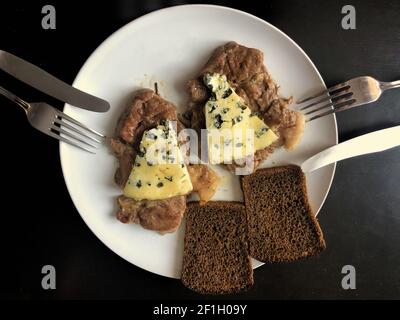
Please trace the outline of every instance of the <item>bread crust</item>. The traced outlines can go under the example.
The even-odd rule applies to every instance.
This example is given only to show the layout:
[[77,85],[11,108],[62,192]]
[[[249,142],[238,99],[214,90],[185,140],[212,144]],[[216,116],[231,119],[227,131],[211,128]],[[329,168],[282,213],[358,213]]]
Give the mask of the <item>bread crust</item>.
[[214,295],[238,293],[248,290],[254,283],[252,267],[248,249],[246,215],[243,203],[237,202],[213,201],[201,206],[198,202],[191,202],[187,204],[185,237],[184,244],[184,252],[181,281],[188,288],[202,294],[209,294]]
[[[260,169],[251,175],[242,177],[241,182],[246,208],[250,254],[253,258],[263,262],[288,262],[316,255],[327,247],[318,221],[312,211],[307,194],[306,178],[300,167],[293,165],[286,166]],[[292,205],[287,202],[288,210],[284,209],[286,202],[278,187],[273,190],[267,188],[274,183],[282,186],[284,178],[296,181],[289,183],[288,190],[293,193],[290,197],[296,201]],[[260,240],[260,235],[268,234],[264,241]],[[282,206],[275,205],[275,202],[281,202]],[[279,233],[280,239],[275,238]],[[262,180],[262,186],[259,185]]]

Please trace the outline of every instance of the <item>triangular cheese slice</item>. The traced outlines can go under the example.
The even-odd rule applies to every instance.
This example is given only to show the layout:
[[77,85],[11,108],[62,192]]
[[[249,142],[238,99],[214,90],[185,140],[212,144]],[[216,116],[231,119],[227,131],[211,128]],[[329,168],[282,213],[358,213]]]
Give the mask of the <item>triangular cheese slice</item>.
[[139,152],[135,160],[131,173],[123,191],[125,196],[140,200],[144,199],[153,200],[164,199],[189,193],[193,188],[189,174],[178,145],[176,131],[174,130],[170,121],[162,121],[157,127],[144,132],[140,145]]
[[225,75],[215,74],[205,74],[204,82],[212,92],[212,95],[205,105],[204,111],[208,133],[208,152],[209,160],[212,164],[227,163],[253,155],[258,150],[263,149],[273,143],[278,138],[274,132],[255,114],[253,114],[245,102],[233,89],[229,84]]

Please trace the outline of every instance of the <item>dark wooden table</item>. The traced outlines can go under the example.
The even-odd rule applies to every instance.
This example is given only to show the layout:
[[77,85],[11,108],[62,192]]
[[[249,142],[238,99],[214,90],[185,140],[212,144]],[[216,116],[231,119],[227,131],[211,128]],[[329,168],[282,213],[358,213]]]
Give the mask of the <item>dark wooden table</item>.
[[[0,290],[2,298],[29,299],[112,299],[116,298],[139,299],[192,299],[201,297],[185,288],[178,281],[158,276],[142,270],[120,258],[101,243],[87,227],[73,205],[64,183],[59,160],[58,143],[31,129],[25,121],[23,112],[1,97],[2,177],[1,268],[3,280]],[[255,285],[249,292],[237,297],[245,299],[333,299],[400,298],[400,147],[386,152],[348,160],[338,164],[332,188],[319,216],[328,248],[317,258],[295,263],[263,266],[255,271]],[[328,86],[359,75],[371,75],[383,81],[400,80],[400,1],[351,0],[351,4],[356,8],[356,30],[343,30],[341,26],[341,8],[349,1],[296,1],[270,0],[263,4],[259,1],[218,1],[214,3],[237,8],[259,16],[282,30],[301,46],[314,62]],[[84,6],[81,2],[8,2],[0,12],[1,48],[25,58],[70,83],[91,52],[109,35],[128,22],[146,13],[163,7],[186,3],[191,1],[137,1],[121,0],[90,2],[91,6]],[[400,90],[388,92],[376,103],[337,115],[340,142],[371,131],[400,124]],[[46,100],[60,108],[62,104],[46,97],[2,73],[0,85],[9,88],[28,100]],[[43,290],[41,286],[41,267],[48,264],[54,265],[57,273],[57,290]],[[41,25],[41,7],[49,3],[56,7],[56,30],[42,30]],[[343,265],[353,265],[356,269],[356,290],[343,290],[341,286]]]

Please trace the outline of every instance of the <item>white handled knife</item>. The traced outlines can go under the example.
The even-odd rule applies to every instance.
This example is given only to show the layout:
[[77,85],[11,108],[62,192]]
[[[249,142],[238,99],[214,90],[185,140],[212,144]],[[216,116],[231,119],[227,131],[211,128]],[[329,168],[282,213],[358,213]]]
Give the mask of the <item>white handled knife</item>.
[[20,58],[0,49],[0,69],[13,76],[19,80],[57,99],[75,106],[92,111],[99,112],[105,112],[109,110],[110,106],[108,102],[104,100],[77,89],[58,79],[40,68]]
[[366,134],[360,136],[338,144],[327,149],[313,156],[304,162],[301,166],[302,169],[305,173],[313,171],[322,167],[341,160],[361,155],[383,151],[400,145],[400,126],[397,126],[376,131]]

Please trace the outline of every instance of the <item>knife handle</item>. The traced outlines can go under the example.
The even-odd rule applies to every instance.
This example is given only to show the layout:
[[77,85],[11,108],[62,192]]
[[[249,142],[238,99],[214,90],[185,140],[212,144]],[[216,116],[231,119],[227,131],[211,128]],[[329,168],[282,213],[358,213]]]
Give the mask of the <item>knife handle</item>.
[[400,126],[396,126],[391,128],[381,130],[362,135],[331,147],[315,155],[304,162],[301,167],[304,172],[310,172],[322,167],[338,161],[357,156],[383,151],[400,145]]
[[105,112],[109,110],[110,106],[108,102],[102,99],[89,94],[71,86],[38,67],[20,58],[0,49],[0,69],[32,87],[49,95],[59,100],[72,105],[92,111],[99,112]]

